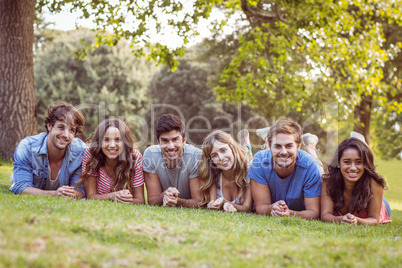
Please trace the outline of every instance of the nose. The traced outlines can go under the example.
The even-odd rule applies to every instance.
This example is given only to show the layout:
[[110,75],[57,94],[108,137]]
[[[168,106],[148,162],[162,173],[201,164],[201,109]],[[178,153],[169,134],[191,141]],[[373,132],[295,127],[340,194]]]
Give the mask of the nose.
[[70,129],[64,128],[62,131],[61,135],[64,137],[67,137],[69,130]]
[[174,142],[173,141],[169,141],[167,145],[167,148],[170,149],[174,148]]
[[286,154],[287,152],[285,147],[283,147],[285,146],[281,147],[280,152],[282,154]]
[[354,162],[352,162],[351,165],[350,169],[355,170],[356,168],[356,166]]
[[114,140],[112,139],[109,143],[109,147],[114,147],[116,144]]

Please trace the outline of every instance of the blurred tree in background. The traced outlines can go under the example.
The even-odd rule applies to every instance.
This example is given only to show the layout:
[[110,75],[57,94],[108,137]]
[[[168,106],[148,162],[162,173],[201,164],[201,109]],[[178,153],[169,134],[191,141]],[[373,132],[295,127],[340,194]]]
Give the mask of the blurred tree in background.
[[[352,122],[348,132],[352,130],[362,133],[370,143],[370,123],[382,128],[388,125],[395,126],[389,118],[397,118],[402,111],[401,33],[402,19],[402,2],[354,1],[260,1],[242,0],[240,1],[222,1],[218,7],[230,17],[238,13],[236,28],[233,34],[225,36],[219,28],[215,29],[216,34],[205,43],[211,48],[210,53],[218,49],[223,55],[224,61],[215,84],[215,88],[219,97],[229,101],[241,101],[252,106],[254,111],[265,116],[273,121],[280,116],[289,115],[301,123],[305,122],[319,133],[324,133],[321,129],[331,124],[344,125],[339,122]],[[401,152],[402,144],[396,140],[388,145]],[[394,127],[387,130],[397,135],[402,133]]]
[[[55,37],[53,41],[47,44],[44,49],[38,52],[35,59],[35,84],[38,103],[38,122],[43,124],[46,114],[46,110],[48,105],[58,100],[73,104],[83,112],[86,121],[83,135],[87,136],[96,129],[99,120],[109,116],[115,116],[127,120],[137,139],[142,139],[142,125],[145,121],[144,116],[149,104],[147,93],[148,85],[157,69],[153,64],[143,59],[134,58],[130,54],[130,44],[122,39],[116,46],[100,46],[89,52],[85,60],[79,60],[73,53],[80,48],[95,41],[95,34],[87,29],[66,32]],[[39,128],[44,131],[44,125]]]
[[[165,113],[173,113],[179,115],[185,121],[188,132],[187,141],[197,146],[201,145],[205,137],[214,129],[224,129],[235,137],[247,120],[254,116],[251,112],[251,108],[247,106],[239,104],[231,104],[217,101],[216,96],[212,88],[208,86],[208,79],[213,75],[214,67],[217,63],[216,59],[209,57],[203,65],[194,60],[195,56],[194,54],[191,61],[188,56],[181,60],[177,69],[173,72],[169,71],[169,67],[164,67],[160,72],[155,75],[149,87],[151,99],[153,106],[153,117],[148,120],[150,124],[154,124],[156,119],[161,115]],[[247,127],[262,127],[257,122],[253,122]],[[202,50],[201,46],[192,47],[192,51]],[[197,53],[191,51],[189,55]]]

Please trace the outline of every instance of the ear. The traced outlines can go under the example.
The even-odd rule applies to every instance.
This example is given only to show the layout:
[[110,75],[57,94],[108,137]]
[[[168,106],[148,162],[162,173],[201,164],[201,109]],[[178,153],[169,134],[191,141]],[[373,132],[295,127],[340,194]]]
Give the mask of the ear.
[[48,132],[51,132],[52,128],[52,125],[49,123],[46,124],[46,125]]
[[185,144],[187,139],[187,137],[184,137],[183,142],[183,144]]
[[301,143],[297,144],[297,150],[300,150],[301,146]]

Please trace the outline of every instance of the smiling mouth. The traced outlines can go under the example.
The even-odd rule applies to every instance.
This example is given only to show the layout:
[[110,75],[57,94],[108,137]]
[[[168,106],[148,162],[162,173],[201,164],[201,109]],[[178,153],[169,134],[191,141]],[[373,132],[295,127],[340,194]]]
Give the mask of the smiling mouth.
[[167,151],[168,156],[173,156],[177,154],[177,150],[173,151]]
[[59,138],[57,139],[63,143],[68,143],[69,141],[68,140],[64,140],[64,139]]
[[349,173],[350,172],[347,173],[349,177],[353,178],[357,177],[359,173],[357,172],[351,172]]
[[226,166],[228,165],[229,161],[228,159],[227,161],[226,161],[222,163],[221,162],[221,166],[227,167]]

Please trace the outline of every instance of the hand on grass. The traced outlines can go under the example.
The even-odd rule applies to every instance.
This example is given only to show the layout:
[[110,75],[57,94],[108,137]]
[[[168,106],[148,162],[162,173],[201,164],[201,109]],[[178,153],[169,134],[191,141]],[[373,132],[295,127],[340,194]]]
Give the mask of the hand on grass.
[[74,187],[64,185],[64,186],[59,187],[56,191],[57,192],[57,196],[70,197],[75,197],[76,195]]
[[344,215],[342,219],[341,223],[348,224],[357,225],[357,219],[353,214],[349,213],[348,213]]
[[222,197],[219,198],[215,200],[212,200],[208,203],[207,208],[212,209],[218,209],[216,210],[223,208],[221,207],[225,204],[226,200]]
[[224,211],[231,212],[236,212],[237,210],[233,205],[231,202],[226,202],[225,204],[224,202],[223,209]]
[[271,216],[280,217],[289,216],[290,214],[289,209],[286,204],[283,200],[279,200],[273,204],[271,212]]
[[163,206],[167,206],[174,207],[177,205],[177,200],[180,193],[175,187],[169,187],[168,189],[163,192]]
[[133,197],[129,190],[125,189],[126,190],[122,190],[115,192],[115,200],[122,203],[131,203],[133,201]]

